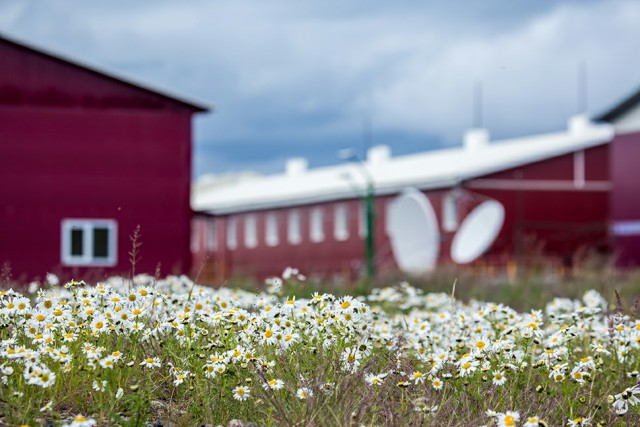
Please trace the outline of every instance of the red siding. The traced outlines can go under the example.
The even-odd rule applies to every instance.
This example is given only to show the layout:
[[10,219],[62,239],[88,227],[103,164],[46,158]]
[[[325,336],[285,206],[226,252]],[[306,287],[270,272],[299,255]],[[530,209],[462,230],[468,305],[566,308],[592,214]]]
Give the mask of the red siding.
[[610,154],[611,148],[610,144],[605,144],[585,151],[585,166],[586,172],[585,176],[587,180],[598,181],[607,181],[611,178],[610,167]]
[[484,176],[485,179],[514,179],[513,172],[516,170],[522,174],[518,179],[533,180],[573,180],[573,153],[529,164],[524,167],[513,169],[509,169]]
[[611,217],[614,231],[617,224],[624,222],[638,225],[631,227],[631,232],[619,233],[614,233],[615,248],[619,265],[629,267],[640,267],[640,233],[638,229],[640,225],[640,197],[638,197],[638,159],[640,159],[640,132],[616,135],[611,145],[611,172],[614,190],[611,194]]
[[189,267],[189,202],[190,162],[190,116],[183,115],[118,112],[0,108],[0,139],[3,145],[0,168],[5,176],[0,182],[4,210],[1,229],[0,255],[11,263],[14,274],[42,274],[57,267],[60,261],[60,221],[64,218],[112,218],[118,221],[118,265],[115,271],[128,271],[129,236],[140,223],[144,243],[138,271],[153,272],[157,263],[161,263],[164,272],[185,272]]

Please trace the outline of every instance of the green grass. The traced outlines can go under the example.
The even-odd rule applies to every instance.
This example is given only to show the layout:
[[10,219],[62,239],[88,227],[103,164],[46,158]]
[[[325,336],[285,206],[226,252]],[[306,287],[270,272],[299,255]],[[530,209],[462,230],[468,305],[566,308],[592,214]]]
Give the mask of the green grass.
[[[177,425],[226,424],[233,419],[249,420],[262,425],[497,425],[510,422],[511,410],[521,418],[517,425],[536,415],[551,425],[564,425],[585,416],[594,425],[640,425],[640,405],[631,405],[623,416],[616,415],[610,399],[635,403],[631,398],[623,399],[622,394],[639,380],[634,372],[640,370],[640,322],[636,321],[634,305],[640,283],[636,274],[575,274],[569,281],[535,273],[521,277],[515,282],[465,271],[441,271],[429,277],[411,280],[414,287],[399,283],[406,278],[386,278],[392,286],[364,282],[334,290],[335,285],[284,280],[282,286],[264,291],[199,287],[185,278],[138,276],[134,282],[118,278],[98,287],[72,283],[65,288],[53,286],[25,300],[19,293],[0,292],[0,414],[4,425],[61,425],[81,414],[101,425],[146,425],[171,422]],[[236,391],[241,386],[248,389],[248,400],[238,400]],[[504,385],[494,385],[494,377],[506,376]],[[370,384],[371,375],[379,375],[377,384]],[[343,296],[350,293],[362,296],[359,300]]]

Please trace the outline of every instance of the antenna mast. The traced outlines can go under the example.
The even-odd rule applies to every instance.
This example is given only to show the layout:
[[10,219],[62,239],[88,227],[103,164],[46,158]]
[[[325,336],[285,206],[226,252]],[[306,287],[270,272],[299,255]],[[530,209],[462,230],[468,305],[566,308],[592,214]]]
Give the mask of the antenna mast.
[[586,113],[588,110],[588,70],[586,61],[583,58],[578,65],[578,101],[578,114]]
[[367,153],[371,147],[372,131],[372,126],[370,113],[367,112],[363,120],[363,149],[364,151],[362,159],[366,159]]
[[482,128],[483,124],[483,85],[481,81],[477,81],[474,85],[474,93],[473,98],[474,102],[473,115],[473,128]]

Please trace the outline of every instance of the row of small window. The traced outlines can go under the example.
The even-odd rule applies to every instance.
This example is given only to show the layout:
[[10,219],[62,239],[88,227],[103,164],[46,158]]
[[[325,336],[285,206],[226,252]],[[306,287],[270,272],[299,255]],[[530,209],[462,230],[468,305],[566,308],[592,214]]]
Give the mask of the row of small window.
[[[308,235],[310,241],[316,243],[324,241],[326,237],[325,232],[325,210],[321,207],[315,207],[309,212]],[[292,245],[300,244],[303,240],[302,223],[302,214],[300,210],[292,209],[286,215],[286,234],[288,243]],[[349,238],[348,215],[348,208],[344,205],[335,205],[333,209],[333,238],[338,241],[344,241]],[[279,222],[280,214],[276,212],[269,212],[264,215],[264,243],[268,246],[273,247],[280,244]],[[258,246],[258,217],[254,214],[249,214],[243,217],[243,229],[244,247],[249,248],[254,248]],[[226,247],[231,250],[238,248],[238,228],[239,218],[231,217],[227,220],[226,237]],[[209,250],[215,250],[215,222],[207,231],[207,245]],[[359,226],[359,234],[362,238],[365,233],[365,226],[363,212],[361,208]]]

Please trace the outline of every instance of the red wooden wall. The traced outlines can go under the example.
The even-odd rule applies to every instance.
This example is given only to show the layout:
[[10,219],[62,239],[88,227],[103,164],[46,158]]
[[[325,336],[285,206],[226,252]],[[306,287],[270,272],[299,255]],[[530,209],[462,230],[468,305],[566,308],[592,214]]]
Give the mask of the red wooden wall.
[[640,195],[638,191],[638,186],[640,179],[639,163],[640,157],[640,132],[629,133],[617,135],[611,145],[612,167],[611,173],[614,189],[611,195],[612,232],[619,265],[627,267],[640,267]]
[[159,262],[164,273],[189,271],[191,148],[191,114],[202,109],[132,85],[0,38],[0,198],[2,202],[0,213],[0,263],[9,262],[14,278],[30,279],[50,271],[78,277],[86,273],[84,268],[61,266],[61,222],[63,218],[112,219],[117,220],[117,266],[103,270],[102,274],[127,273],[130,268],[128,252],[131,247],[129,236],[140,224],[143,244],[137,271],[153,273]]

